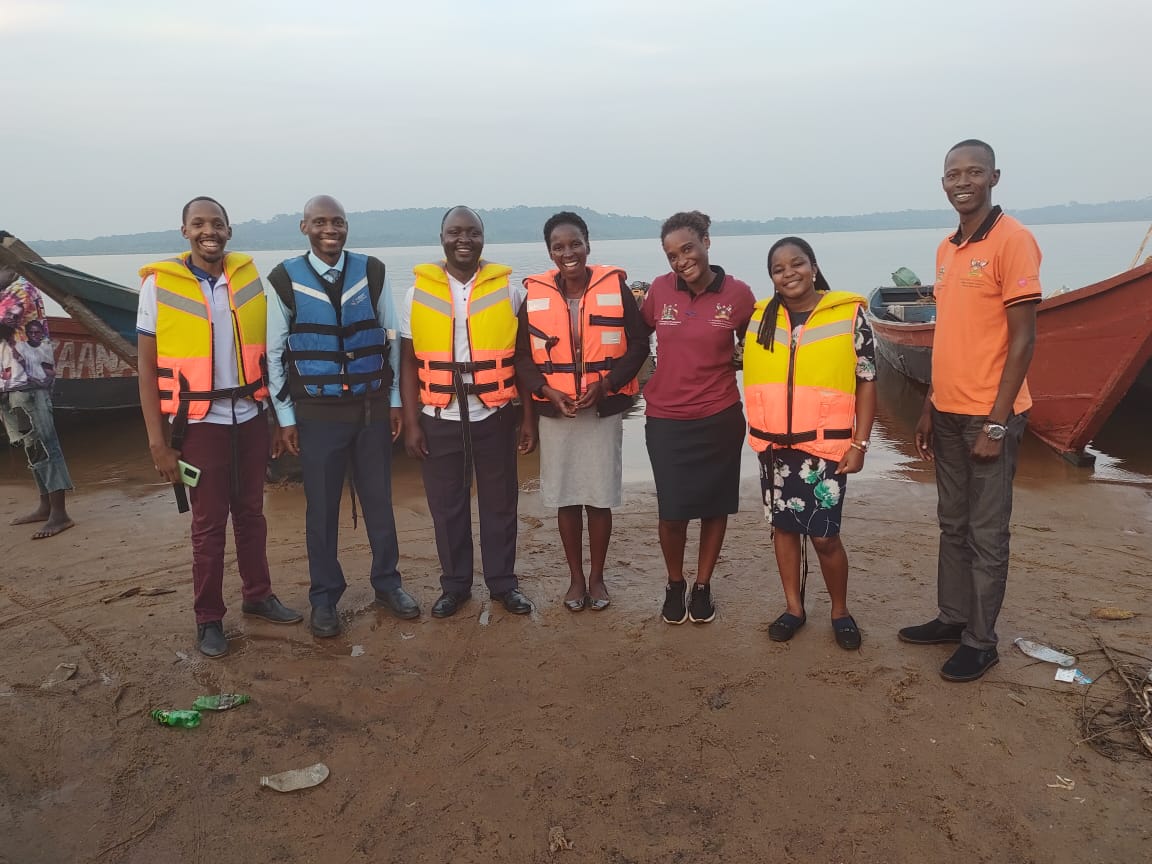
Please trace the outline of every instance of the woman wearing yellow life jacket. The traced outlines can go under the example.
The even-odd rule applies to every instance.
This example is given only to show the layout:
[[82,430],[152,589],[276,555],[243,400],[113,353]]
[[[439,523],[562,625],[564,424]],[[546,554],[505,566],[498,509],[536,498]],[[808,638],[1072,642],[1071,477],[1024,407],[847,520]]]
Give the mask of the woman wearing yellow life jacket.
[[801,567],[802,540],[808,536],[817,554],[831,601],[832,626],[837,644],[846,649],[860,648],[861,634],[847,607],[848,558],[839,536],[846,475],[862,470],[876,406],[875,361],[872,335],[863,313],[865,299],[857,294],[831,291],[808,242],[789,236],[772,245],[767,264],[776,291],[771,299],[758,302],[749,325],[758,335],[747,343],[744,355],[744,380],[749,422],[749,443],[760,455],[762,488],[774,531],[774,549],[788,607],[768,628],[772,641],[789,641],[806,622]]
[[[587,263],[590,245],[586,222],[577,214],[564,211],[546,220],[543,234],[555,269],[525,278],[526,299],[519,313],[516,362],[517,374],[525,389],[529,390],[539,419],[541,496],[545,506],[557,509],[558,527],[570,572],[570,585],[563,602],[570,611],[603,610],[611,603],[604,581],[604,567],[612,526],[612,509],[621,503],[623,413],[632,407],[637,389],[636,375],[648,355],[648,335],[622,269]],[[586,581],[582,563],[583,512],[587,512],[591,568]]]

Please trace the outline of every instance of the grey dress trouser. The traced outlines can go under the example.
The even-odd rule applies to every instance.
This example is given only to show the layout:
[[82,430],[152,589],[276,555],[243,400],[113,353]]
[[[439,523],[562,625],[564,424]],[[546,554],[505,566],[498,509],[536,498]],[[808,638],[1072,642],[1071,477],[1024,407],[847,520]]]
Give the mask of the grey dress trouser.
[[987,418],[942,412],[932,409],[933,432],[940,532],[938,567],[938,587],[939,619],[945,623],[966,625],[961,642],[977,649],[995,648],[998,638],[994,628],[1004,598],[1008,568],[1013,485],[1021,440],[1027,424],[1027,414],[1013,415],[1008,421],[1000,458],[993,462],[976,462],[969,453]]

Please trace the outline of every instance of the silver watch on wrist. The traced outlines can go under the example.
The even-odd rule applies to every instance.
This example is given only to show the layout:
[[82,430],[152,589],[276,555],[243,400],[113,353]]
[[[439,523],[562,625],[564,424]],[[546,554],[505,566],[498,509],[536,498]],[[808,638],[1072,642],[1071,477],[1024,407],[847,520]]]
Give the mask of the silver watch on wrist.
[[985,435],[992,441],[1001,441],[1005,437],[1006,431],[1006,426],[1001,424],[990,421],[986,421],[982,428]]

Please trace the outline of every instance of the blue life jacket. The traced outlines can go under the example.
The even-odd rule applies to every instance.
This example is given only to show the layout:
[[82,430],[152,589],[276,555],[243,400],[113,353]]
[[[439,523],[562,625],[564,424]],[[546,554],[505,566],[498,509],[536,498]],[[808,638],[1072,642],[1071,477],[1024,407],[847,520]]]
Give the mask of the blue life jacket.
[[378,321],[376,304],[383,282],[383,267],[376,262],[381,284],[370,290],[368,256],[347,252],[345,258],[339,310],[334,306],[328,294],[328,283],[311,268],[306,255],[291,259],[282,264],[291,282],[294,317],[287,343],[286,360],[290,375],[308,397],[330,397],[361,396],[379,390],[391,382],[388,336]]

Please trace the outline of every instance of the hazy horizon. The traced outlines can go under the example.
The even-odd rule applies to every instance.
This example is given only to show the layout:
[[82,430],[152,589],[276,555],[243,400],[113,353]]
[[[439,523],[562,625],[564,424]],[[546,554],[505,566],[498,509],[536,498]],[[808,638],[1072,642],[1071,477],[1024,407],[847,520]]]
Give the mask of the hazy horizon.
[[210,8],[135,0],[5,0],[0,12],[5,59],[19,99],[4,136],[5,175],[0,226],[22,237],[53,241],[178,228],[180,205],[197,194],[223,200],[235,224],[296,212],[313,193],[333,193],[350,212],[468,204],[485,210],[575,200],[596,211],[658,218],[697,207],[719,220],[863,214],[948,207],[938,183],[945,150],[961,138],[980,137],[995,146],[1003,176],[994,198],[1008,209],[1145,198],[1152,190],[1145,143],[1152,137],[1152,112],[1146,111],[1146,35],[1152,28],[1152,4],[1144,0],[1101,0],[1086,16],[1084,4],[1058,0],[1040,4],[971,0],[959,15],[954,4],[878,0],[864,7],[841,0],[822,0],[781,8],[740,0],[676,7],[654,0],[590,0],[575,6],[493,0],[486,4],[375,4],[360,0],[229,4],[227,19]]

